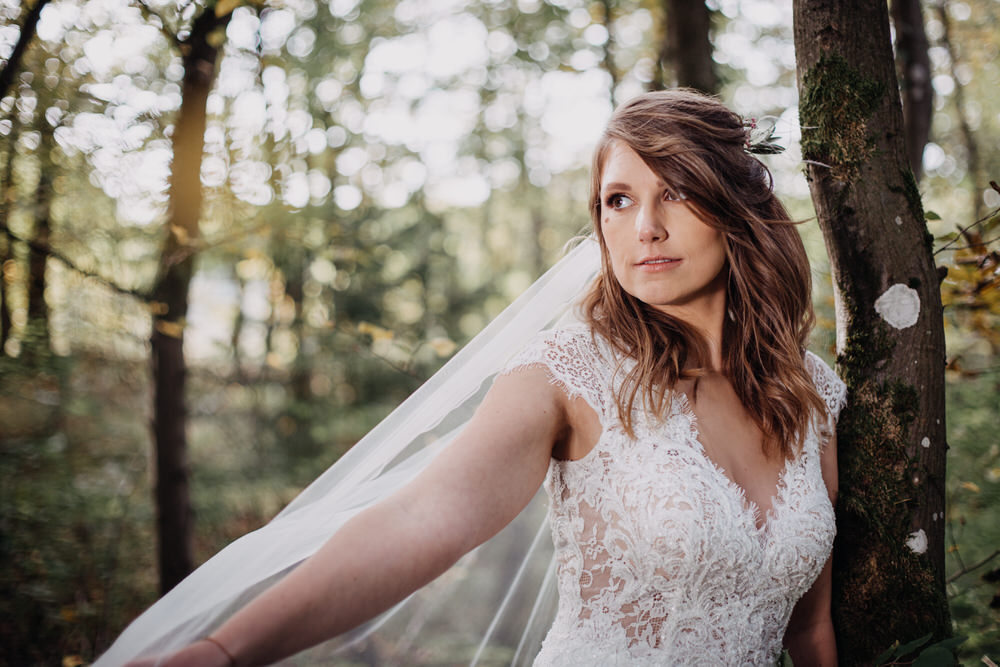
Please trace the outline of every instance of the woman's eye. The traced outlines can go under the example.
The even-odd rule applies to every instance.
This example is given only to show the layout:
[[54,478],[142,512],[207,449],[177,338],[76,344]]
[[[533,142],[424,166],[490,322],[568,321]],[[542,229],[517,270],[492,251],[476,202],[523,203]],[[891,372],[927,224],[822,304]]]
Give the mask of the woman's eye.
[[676,192],[667,190],[664,194],[664,199],[667,201],[682,201],[686,199],[686,196],[682,193],[678,191]]
[[631,204],[632,200],[627,196],[620,194],[615,194],[608,197],[607,202],[609,207],[616,210],[624,208]]

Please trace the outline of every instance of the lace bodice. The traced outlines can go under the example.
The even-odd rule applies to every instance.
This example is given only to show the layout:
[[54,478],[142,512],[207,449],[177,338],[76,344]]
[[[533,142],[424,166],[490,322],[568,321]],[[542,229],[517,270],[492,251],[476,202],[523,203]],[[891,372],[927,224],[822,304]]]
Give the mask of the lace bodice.
[[[634,440],[621,427],[613,400],[616,362],[610,346],[602,339],[594,340],[585,326],[544,333],[508,364],[505,373],[532,366],[544,366],[551,380],[573,398],[580,397],[595,410],[603,428],[597,444],[583,459],[568,461],[552,459],[544,485],[550,497],[549,519],[558,569],[559,605],[555,620],[534,666],[685,665],[771,665],[777,659],[793,606],[817,577],[829,555],[835,533],[834,514],[821,473],[818,423],[810,430],[801,453],[785,464],[771,509],[760,527],[756,510],[738,487],[708,458],[699,442],[697,422],[682,393],[677,392],[664,421],[634,416]],[[805,363],[834,420],[845,399],[845,386],[822,360],[807,352]]]

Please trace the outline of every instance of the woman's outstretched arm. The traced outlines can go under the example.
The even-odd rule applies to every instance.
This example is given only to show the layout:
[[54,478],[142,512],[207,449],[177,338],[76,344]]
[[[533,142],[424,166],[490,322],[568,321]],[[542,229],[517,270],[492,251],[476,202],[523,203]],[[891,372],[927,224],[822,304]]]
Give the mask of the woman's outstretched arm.
[[565,396],[549,382],[543,369],[527,369],[498,379],[463,432],[414,481],[384,501],[352,518],[308,560],[233,616],[212,635],[212,640],[199,642],[155,665],[227,664],[233,661],[240,666],[271,663],[350,629],[380,613],[438,576],[468,551],[487,540],[510,522],[533,497],[545,476],[554,443],[567,432]]

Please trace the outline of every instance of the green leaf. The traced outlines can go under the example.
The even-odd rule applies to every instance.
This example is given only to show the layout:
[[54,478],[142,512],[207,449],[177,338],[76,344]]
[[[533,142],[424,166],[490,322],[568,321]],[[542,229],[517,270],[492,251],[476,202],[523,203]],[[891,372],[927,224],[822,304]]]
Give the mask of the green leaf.
[[969,638],[965,636],[953,636],[931,645],[928,649],[932,647],[942,647],[951,650],[953,650],[966,641]]
[[885,663],[888,659],[894,655],[896,649],[899,645],[899,641],[896,641],[887,649],[877,657],[874,661],[874,665],[881,665]]
[[941,216],[935,212],[928,209],[925,213],[925,220],[929,221],[934,220],[942,220]]
[[902,657],[912,652],[921,647],[925,644],[933,637],[933,633],[930,633],[922,637],[902,645],[897,648],[894,655],[897,657]]
[[794,667],[792,659],[789,654],[787,650],[783,650],[777,662],[776,667]]
[[938,645],[932,645],[920,653],[916,660],[912,663],[913,667],[953,667],[955,664],[955,657],[951,651]]

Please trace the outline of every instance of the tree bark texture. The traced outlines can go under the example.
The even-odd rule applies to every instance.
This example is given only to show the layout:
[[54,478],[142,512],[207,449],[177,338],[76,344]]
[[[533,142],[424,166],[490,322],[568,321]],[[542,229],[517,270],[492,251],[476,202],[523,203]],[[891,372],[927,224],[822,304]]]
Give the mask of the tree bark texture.
[[45,352],[49,348],[48,307],[45,297],[46,281],[46,273],[48,254],[45,250],[50,246],[51,228],[52,166],[50,153],[54,145],[53,130],[43,118],[40,127],[41,138],[38,150],[39,162],[39,179],[35,192],[33,245],[29,247],[28,294],[28,325],[29,333],[25,341],[28,351]]
[[12,255],[11,251],[11,241],[7,238],[3,236],[0,240],[0,357],[6,354],[5,349],[6,343],[10,336],[12,323],[10,315],[7,294],[7,283],[5,271],[7,264]]
[[10,235],[8,222],[15,197],[15,192],[12,184],[15,152],[13,148],[16,145],[20,129],[18,116],[15,112],[11,117],[12,126],[8,138],[8,152],[6,162],[0,182],[0,226],[4,235],[0,240],[0,357],[6,354],[6,344],[12,333],[12,324],[9,300],[9,289],[7,279],[7,272],[8,262],[13,262],[14,254],[13,250],[14,240]]
[[613,0],[601,0],[602,14],[601,18],[602,24],[607,31],[608,35],[607,39],[602,48],[602,64],[610,79],[609,91],[612,103],[614,103],[614,94],[621,77],[615,62],[615,52],[613,6]]
[[922,176],[922,158],[924,147],[929,139],[933,109],[933,88],[931,84],[931,65],[928,50],[929,46],[919,0],[893,0],[891,7],[893,21],[896,31],[896,54],[902,93],[902,103],[906,150],[915,179],[919,182]]
[[181,105],[172,141],[173,153],[169,190],[170,212],[167,235],[161,255],[158,276],[153,291],[153,330],[151,334],[151,354],[154,400],[153,432],[156,456],[156,487],[157,529],[161,592],[165,593],[182,580],[193,568],[192,548],[192,511],[190,502],[187,458],[185,384],[186,366],[183,350],[184,329],[188,303],[188,291],[194,265],[194,249],[200,235],[199,220],[202,197],[200,174],[206,124],[206,103],[214,79],[219,45],[231,15],[217,17],[210,7],[195,19],[189,35],[181,44],[184,70]]
[[0,99],[4,98],[8,93],[13,83],[16,74],[20,67],[20,63],[27,48],[34,36],[41,13],[48,0],[36,0],[32,3],[27,3],[28,10],[21,26],[18,38],[4,68],[0,73]]
[[664,21],[661,33],[660,67],[651,84],[651,89],[664,88],[665,81],[664,71],[672,72],[674,85],[694,88],[710,94],[717,93],[718,84],[713,61],[713,47],[710,39],[711,23],[711,13],[704,0],[663,0]]
[[834,621],[843,665],[871,664],[872,658],[896,640],[907,641],[932,632],[938,639],[950,634],[950,621],[944,585],[944,484],[945,480],[944,341],[939,279],[917,189],[903,142],[903,119],[894,67],[886,3],[857,0],[795,0],[794,14],[803,152],[812,196],[831,262],[837,299],[838,367],[849,388],[849,402],[839,421],[840,492],[837,541],[834,552]]

